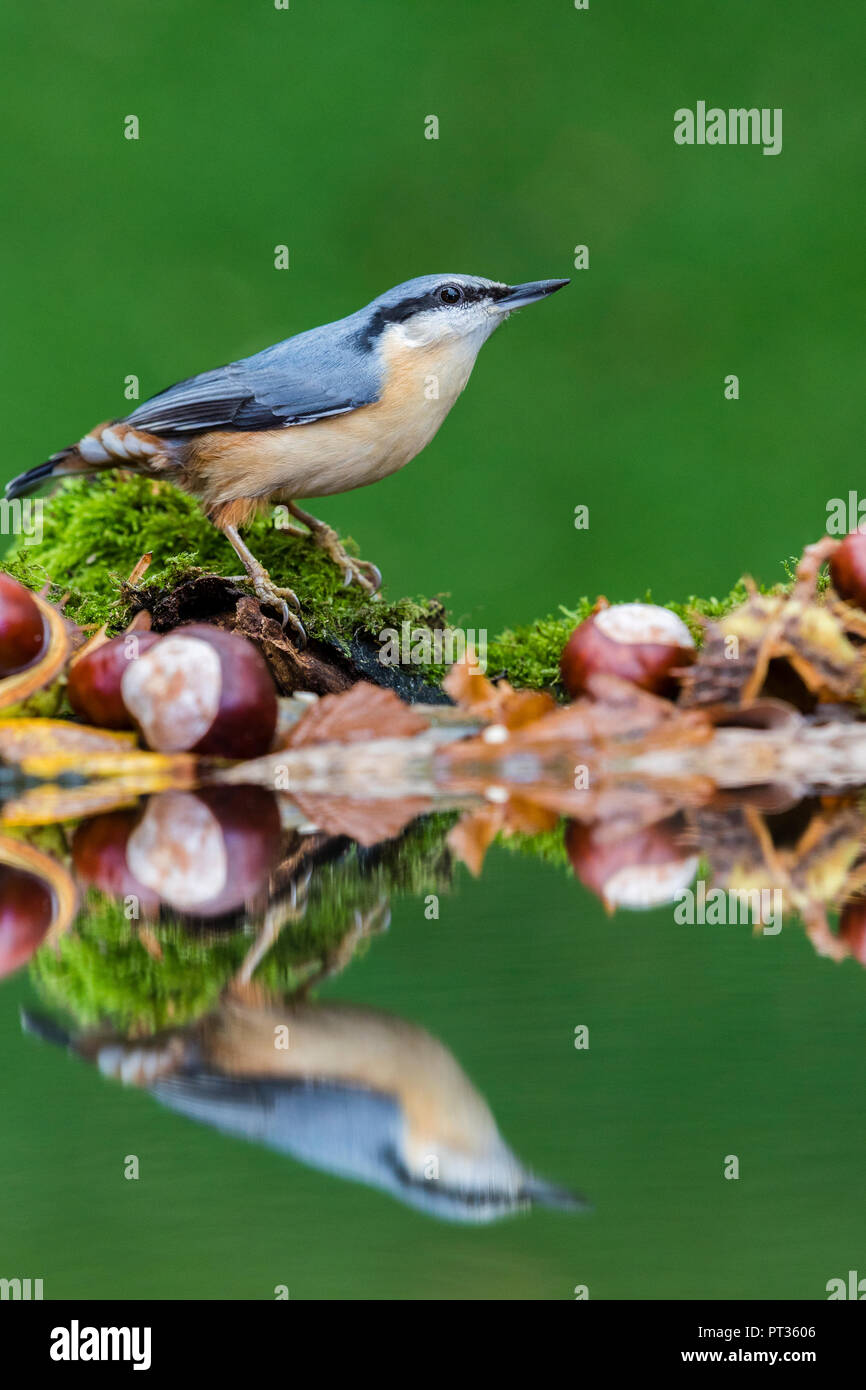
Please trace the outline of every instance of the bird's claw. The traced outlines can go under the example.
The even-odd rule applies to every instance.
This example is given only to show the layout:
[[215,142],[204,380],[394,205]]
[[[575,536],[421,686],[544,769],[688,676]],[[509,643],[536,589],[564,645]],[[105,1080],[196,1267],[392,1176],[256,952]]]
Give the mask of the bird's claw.
[[337,533],[333,528],[301,512],[295,512],[309,528],[309,532],[315,544],[324,551],[343,574],[343,588],[354,582],[371,595],[375,595],[382,586],[382,576],[377,566],[370,562],[358,559],[348,554]]
[[226,576],[232,582],[237,583],[252,582],[258,597],[274,606],[281,607],[275,596],[288,601],[296,611],[300,611],[300,601],[294,591],[289,588],[273,585],[266,573],[260,581],[254,576],[248,575]]
[[299,600],[291,589],[274,585],[268,578],[256,576],[253,581],[256,594],[261,602],[275,608],[280,615],[280,621],[283,628],[290,627],[298,645],[301,649],[307,645],[307,636],[301,620],[289,608],[290,602],[296,610],[300,608]]
[[292,631],[296,645],[300,649],[304,649],[307,644],[307,636],[306,631],[300,619],[297,615],[291,612],[286,604],[282,601],[283,612],[281,618],[281,625],[284,629],[288,625]]
[[343,588],[354,582],[372,596],[378,592],[383,582],[381,573],[375,564],[348,556],[343,556],[341,562],[344,566]]
[[383,577],[380,570],[374,563],[361,560],[360,565],[368,576],[368,580],[371,585],[370,592],[374,594],[378,593],[382,586],[383,581]]

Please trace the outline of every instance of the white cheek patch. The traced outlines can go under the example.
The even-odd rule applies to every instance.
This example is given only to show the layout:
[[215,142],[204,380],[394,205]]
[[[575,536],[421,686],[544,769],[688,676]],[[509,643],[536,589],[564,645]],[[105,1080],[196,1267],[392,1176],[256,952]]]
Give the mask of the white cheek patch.
[[478,305],[450,312],[446,309],[421,312],[404,324],[390,325],[386,331],[393,349],[428,349],[440,346],[449,356],[466,362],[471,365],[486,340],[499,325],[503,316],[489,313],[484,306]]
[[178,752],[192,750],[210,728],[219,710],[222,688],[222,674],[219,656],[212,646],[198,638],[185,636],[179,632],[165,637],[149,650],[131,661],[121,680],[121,696],[126,707],[139,725],[149,746],[163,752]]
[[167,903],[181,910],[192,909],[217,897],[226,886],[228,871],[226,847],[220,826],[210,809],[197,797],[190,793],[168,792],[152,797],[141,821],[128,840],[126,854],[128,867],[138,881],[154,891]]

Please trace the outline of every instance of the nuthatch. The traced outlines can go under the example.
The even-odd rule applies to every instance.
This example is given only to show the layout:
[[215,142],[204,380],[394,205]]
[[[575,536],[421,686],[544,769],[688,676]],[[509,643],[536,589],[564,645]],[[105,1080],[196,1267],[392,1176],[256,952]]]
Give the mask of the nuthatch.
[[[6,486],[9,499],[31,492],[47,479],[119,467],[166,479],[201,500],[205,513],[230,541],[262,601],[276,605],[285,623],[290,618],[286,600],[299,607],[293,591],[276,587],[241,538],[238,530],[272,502],[282,502],[351,579],[374,593],[382,581],[376,567],[348,556],[333,530],[298,507],[294,499],[332,495],[372,483],[402,468],[429,443],[467,382],[480,347],[510,313],[565,286],[568,280],[547,280],[511,286],[478,277],[454,274],[421,276],[394,287],[351,316],[285,340],[250,357],[187,379],[138,406],[124,419],[108,421]],[[298,619],[291,615],[299,640],[305,635]]]
[[[580,1198],[529,1173],[502,1139],[489,1108],[445,1046],[419,1027],[389,1015],[354,1006],[305,1002],[256,1005],[228,996],[210,1015],[191,1025],[141,1040],[87,1033],[73,1039],[48,1020],[24,1014],[26,1029],[95,1063],[103,1074],[147,1089],[165,1105],[219,1131],[257,1142],[329,1173],[370,1185],[430,1214],[455,1221],[487,1222],[535,1203],[572,1210],[587,1205]],[[275,1040],[285,1032],[285,1048]]]

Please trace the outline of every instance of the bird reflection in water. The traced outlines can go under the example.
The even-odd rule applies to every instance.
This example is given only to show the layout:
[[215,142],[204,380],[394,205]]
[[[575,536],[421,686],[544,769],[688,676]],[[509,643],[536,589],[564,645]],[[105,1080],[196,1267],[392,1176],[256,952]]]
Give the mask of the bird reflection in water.
[[251,1140],[337,1176],[363,1182],[444,1220],[486,1223],[535,1203],[568,1209],[582,1205],[581,1199],[531,1174],[503,1140],[490,1109],[448,1049],[428,1032],[401,1019],[360,1007],[298,1001],[253,1003],[229,997],[197,1024],[142,1040],[95,1033],[69,1038],[38,1018],[26,1016],[27,1027],[49,1040],[61,1042],[112,1078],[145,1088],[167,1107],[222,1132]]
[[[116,902],[118,917],[131,892],[139,890],[144,920],[126,924],[125,939],[93,954],[93,972],[108,970],[88,992],[108,996],[116,981],[139,962],[139,977],[158,980],[173,943],[195,943],[198,975],[209,968],[207,952],[224,961],[230,944],[242,948],[209,1004],[170,1026],[185,1009],[179,996],[160,1001],[138,997],[126,1018],[70,1031],[36,1012],[24,1015],[27,1030],[89,1062],[111,1079],[146,1089],[163,1105],[216,1130],[258,1143],[336,1176],[362,1182],[443,1220],[487,1223],[535,1204],[571,1210],[586,1205],[581,1198],[532,1174],[507,1145],[486,1102],[444,1043],[411,1022],[360,1006],[315,1001],[314,987],[346,967],[358,950],[388,926],[390,888],[446,887],[452,864],[443,840],[448,826],[415,829],[380,850],[363,851],[342,837],[287,834],[279,863],[273,863],[273,824],[267,807],[242,795],[244,817],[222,800],[206,799],[197,810],[214,818],[211,839],[244,867],[246,897],[260,902],[257,912],[224,913],[237,907],[224,886],[207,900],[187,884],[177,862],[165,868],[174,818],[191,819],[191,797],[151,797],[140,811],[97,817],[78,826],[73,839],[73,863],[90,904]],[[33,972],[59,1003],[63,952],[75,952],[75,937],[94,933],[83,919],[62,941],[41,948]],[[157,896],[160,884],[170,887],[170,926]],[[268,852],[254,853],[256,833]],[[75,956],[78,983],[85,959]]]

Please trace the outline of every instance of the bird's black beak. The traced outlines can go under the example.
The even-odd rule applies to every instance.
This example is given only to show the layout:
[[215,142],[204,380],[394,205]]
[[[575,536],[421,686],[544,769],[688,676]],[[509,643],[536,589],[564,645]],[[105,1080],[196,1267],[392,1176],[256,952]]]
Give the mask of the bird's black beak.
[[511,287],[496,301],[494,308],[504,312],[509,312],[526,306],[546,297],[571,283],[568,279],[552,279],[526,283]]

